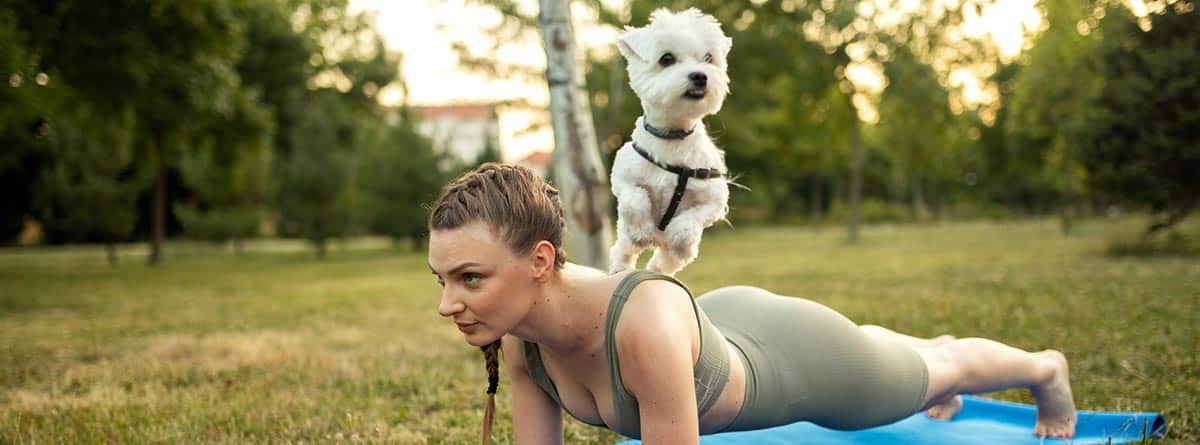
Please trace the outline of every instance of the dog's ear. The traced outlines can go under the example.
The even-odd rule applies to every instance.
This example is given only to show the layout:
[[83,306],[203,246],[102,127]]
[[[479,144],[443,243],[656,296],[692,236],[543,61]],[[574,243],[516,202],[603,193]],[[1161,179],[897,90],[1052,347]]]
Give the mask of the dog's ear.
[[649,31],[645,28],[636,28],[627,26],[618,38],[617,43],[618,50],[628,61],[632,62],[636,61],[645,62],[652,60],[652,40]]
[[732,47],[732,38],[723,36],[719,38],[717,45],[717,49],[720,55],[720,59],[727,60],[727,57]]

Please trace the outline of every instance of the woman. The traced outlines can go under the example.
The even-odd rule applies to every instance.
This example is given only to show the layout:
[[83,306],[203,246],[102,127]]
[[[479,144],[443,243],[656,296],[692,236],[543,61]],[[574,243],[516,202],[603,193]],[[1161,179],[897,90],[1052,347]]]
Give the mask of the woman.
[[484,348],[489,376],[489,401],[484,423],[484,442],[489,441],[498,371],[497,356],[502,350],[512,389],[515,440],[521,444],[562,443],[562,410],[585,422],[651,443],[697,443],[699,434],[760,428],[806,420],[834,429],[858,429],[891,423],[924,409],[933,418],[949,419],[961,408],[960,393],[980,393],[1022,386],[1033,391],[1039,415],[1033,432],[1039,436],[1072,437],[1076,418],[1065,357],[1053,350],[1030,353],[986,339],[941,337],[930,341],[906,336],[875,326],[859,326],[827,307],[802,299],[779,296],[758,288],[739,286],[714,290],[694,300],[682,284],[669,277],[635,270],[608,275],[593,269],[566,263],[562,252],[563,212],[556,190],[525,168],[487,163],[448,185],[430,213],[429,265],[444,289],[438,308],[440,315],[451,317],[469,344]]

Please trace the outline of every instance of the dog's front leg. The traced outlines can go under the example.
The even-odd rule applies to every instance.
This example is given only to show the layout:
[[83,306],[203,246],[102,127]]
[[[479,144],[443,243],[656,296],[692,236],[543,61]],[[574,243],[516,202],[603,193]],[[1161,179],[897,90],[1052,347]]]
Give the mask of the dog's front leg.
[[650,198],[645,189],[631,185],[625,185],[617,195],[618,205],[617,239],[610,250],[609,272],[614,273],[635,267],[636,258],[639,253],[651,244],[655,229]]
[[709,203],[695,205],[680,212],[673,218],[665,230],[666,249],[658,249],[648,265],[648,269],[662,273],[672,275],[691,263],[698,256],[700,243],[704,229],[725,216],[727,207],[724,200],[715,200]]
[[673,275],[693,261],[697,256],[702,233],[704,228],[696,218],[697,214],[693,212],[681,212],[674,217],[664,231],[665,245],[656,250],[646,269],[669,275]]

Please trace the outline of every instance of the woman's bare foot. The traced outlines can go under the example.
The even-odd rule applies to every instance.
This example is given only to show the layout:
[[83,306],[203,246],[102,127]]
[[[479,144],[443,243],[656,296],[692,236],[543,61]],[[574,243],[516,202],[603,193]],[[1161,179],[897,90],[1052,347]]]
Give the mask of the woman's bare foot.
[[1067,360],[1061,352],[1054,350],[1046,350],[1033,354],[1044,359],[1052,366],[1053,373],[1047,380],[1031,389],[1037,405],[1037,420],[1034,431],[1036,436],[1059,438],[1070,438],[1074,436],[1077,416],[1069,380],[1069,370]]
[[926,415],[931,419],[948,421],[954,417],[962,409],[963,403],[961,396],[955,395],[932,406],[926,410]]

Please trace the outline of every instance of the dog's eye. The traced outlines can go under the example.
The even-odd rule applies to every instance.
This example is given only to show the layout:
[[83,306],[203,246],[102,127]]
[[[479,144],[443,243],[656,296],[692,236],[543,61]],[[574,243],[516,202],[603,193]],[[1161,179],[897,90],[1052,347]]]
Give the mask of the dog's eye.
[[711,63],[712,61],[712,57],[710,53],[706,53],[704,57],[704,62],[707,63]]
[[672,65],[676,62],[675,56],[671,53],[665,53],[660,57],[659,62],[660,66],[666,67]]

